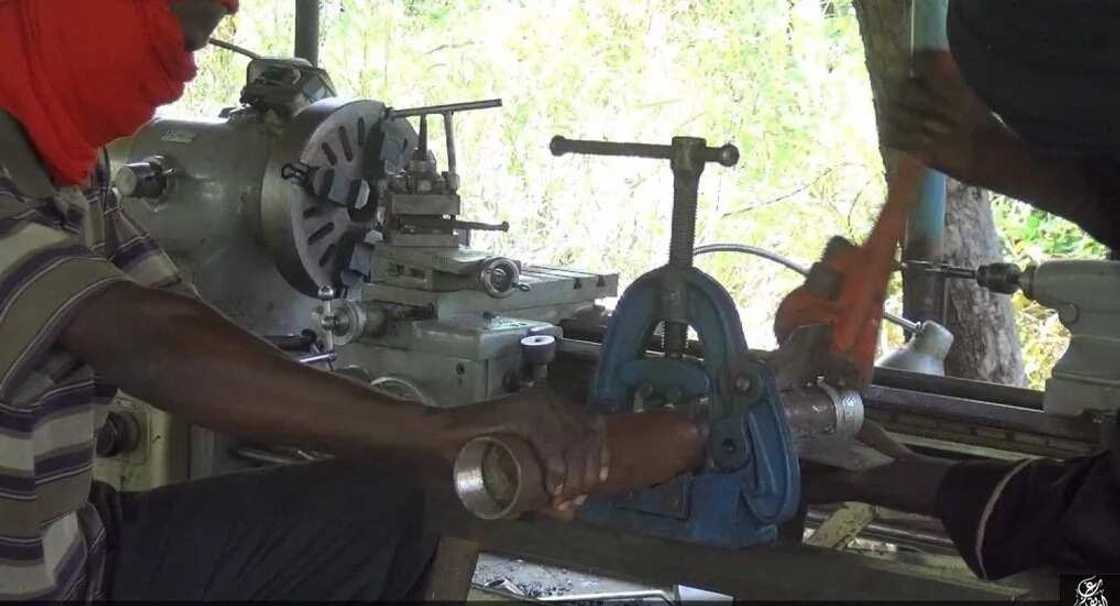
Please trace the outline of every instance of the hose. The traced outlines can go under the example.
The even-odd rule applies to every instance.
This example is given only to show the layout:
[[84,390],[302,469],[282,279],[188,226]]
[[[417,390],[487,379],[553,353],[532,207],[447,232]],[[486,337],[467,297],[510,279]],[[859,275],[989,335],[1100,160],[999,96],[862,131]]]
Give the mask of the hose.
[[[766,259],[784,266],[804,276],[808,276],[809,270],[803,266],[777,253],[757,247],[748,245],[731,243],[716,243],[701,246],[694,249],[693,254],[695,256],[718,252],[732,252],[752,255]],[[920,330],[920,325],[916,323],[888,312],[884,312],[884,318],[900,327],[908,333],[915,334]]]

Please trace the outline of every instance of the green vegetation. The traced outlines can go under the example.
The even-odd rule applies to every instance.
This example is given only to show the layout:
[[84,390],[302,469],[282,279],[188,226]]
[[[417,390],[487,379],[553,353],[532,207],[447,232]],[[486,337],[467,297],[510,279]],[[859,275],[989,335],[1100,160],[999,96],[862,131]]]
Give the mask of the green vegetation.
[[[397,107],[502,97],[504,108],[461,115],[456,124],[465,202],[470,219],[510,221],[509,235],[480,234],[475,243],[531,262],[621,272],[624,283],[666,261],[672,184],[668,167],[651,161],[550,156],[546,143],[554,135],[666,143],[674,135],[702,136],[714,144],[733,141],[743,153],[736,168],[709,167],[702,180],[697,243],[731,241],[760,245],[804,262],[811,261],[834,233],[861,240],[883,198],[884,187],[869,86],[856,19],[849,3],[814,0],[505,0],[323,0],[321,61],[343,95],[375,98]],[[697,264],[717,277],[738,301],[751,345],[774,346],[770,328],[777,302],[800,281],[797,275],[767,261],[725,254],[702,257]],[[1013,257],[1096,254],[1082,234],[1007,202],[1000,202],[998,214]],[[223,24],[217,36],[266,54],[290,55],[294,4],[289,0],[243,2],[241,14]],[[171,113],[212,116],[237,99],[246,59],[210,48],[199,55],[201,76]],[[1055,323],[1028,306],[1024,335],[1032,369],[1045,367],[1063,346]],[[902,334],[891,328],[884,339],[897,344]]]

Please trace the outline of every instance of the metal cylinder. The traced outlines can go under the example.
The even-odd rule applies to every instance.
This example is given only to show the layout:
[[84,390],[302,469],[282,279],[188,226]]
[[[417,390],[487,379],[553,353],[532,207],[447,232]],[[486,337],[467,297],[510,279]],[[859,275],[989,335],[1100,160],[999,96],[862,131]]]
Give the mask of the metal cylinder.
[[304,59],[314,66],[318,65],[319,44],[320,36],[319,28],[320,20],[320,11],[319,0],[296,0],[294,56]]
[[854,440],[862,425],[864,416],[862,399],[856,391],[839,391],[822,382],[815,386],[782,392],[781,398],[796,450],[800,456],[810,454],[825,446],[841,444]]
[[482,436],[472,440],[463,447],[456,459],[453,472],[456,493],[466,508],[481,519],[490,520],[515,517],[527,511],[543,508],[550,501],[544,487],[541,469],[530,446],[522,440],[511,436]]
[[[595,489],[595,494],[616,494],[661,483],[703,464],[707,437],[703,427],[681,414],[669,411],[654,411],[645,413],[608,416],[606,441],[610,452],[610,472],[608,478]],[[534,451],[524,440],[513,436],[495,435],[475,438],[463,447],[456,459],[453,473],[455,489],[465,507],[481,519],[510,518],[546,506],[549,500],[540,463]]]
[[295,334],[306,327],[316,301],[297,292],[278,272],[273,257],[257,242],[264,170],[276,136],[261,122],[249,119],[198,119],[186,120],[157,118],[129,140],[116,144],[114,166],[158,156],[164,158],[165,168],[176,171],[157,200],[126,196],[121,203],[130,216],[151,233],[204,298],[242,326],[259,334]]

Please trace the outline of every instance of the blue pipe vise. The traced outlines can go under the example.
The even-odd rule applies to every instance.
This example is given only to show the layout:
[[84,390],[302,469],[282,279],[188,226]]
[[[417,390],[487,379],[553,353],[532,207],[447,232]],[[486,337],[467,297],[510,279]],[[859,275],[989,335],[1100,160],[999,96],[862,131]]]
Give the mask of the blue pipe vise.
[[[699,179],[707,162],[731,166],[738,162],[739,152],[734,146],[708,147],[703,139],[677,136],[669,146],[598,141],[581,141],[555,137],[550,146],[554,156],[569,153],[668,159],[674,176],[674,200],[669,263],[640,277],[624,292],[608,325],[589,403],[595,413],[613,414],[672,408],[707,420],[710,428],[705,468],[679,476],[661,485],[613,498],[591,498],[578,512],[580,518],[591,523],[659,537],[729,548],[740,548],[775,541],[778,526],[795,515],[800,497],[799,465],[774,378],[767,366],[750,355],[735,304],[724,287],[692,264]],[[650,355],[647,347],[658,326],[664,329],[664,356]],[[689,327],[695,331],[702,350],[701,358],[686,355]]]

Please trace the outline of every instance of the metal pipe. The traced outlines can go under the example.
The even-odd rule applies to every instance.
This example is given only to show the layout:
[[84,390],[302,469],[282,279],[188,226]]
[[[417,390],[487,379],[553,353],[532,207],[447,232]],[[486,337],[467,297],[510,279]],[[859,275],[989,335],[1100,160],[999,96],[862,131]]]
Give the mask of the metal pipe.
[[305,356],[297,359],[297,361],[303,364],[312,364],[324,362],[334,362],[337,358],[337,353],[332,351],[324,353]]
[[780,396],[787,423],[794,441],[796,452],[804,454],[830,444],[838,444],[853,440],[862,427],[864,418],[863,403],[857,392],[835,390],[822,382],[816,386],[795,389],[781,392]]
[[[673,159],[674,147],[667,145],[569,139],[561,136],[555,136],[550,143],[550,150],[553,155],[558,156],[570,153],[593,155],[623,157],[637,157],[655,159]],[[718,148],[705,147],[697,149],[693,160],[699,163],[715,162],[728,167],[735,165],[739,158],[739,151],[733,146],[729,144]]]
[[[873,535],[878,538],[890,541],[906,542],[916,544],[933,546],[952,550],[956,549],[954,543],[947,536],[921,531],[903,528],[885,523],[873,522],[865,527],[860,535]],[[830,517],[830,513],[823,512],[810,509],[806,515],[806,521],[816,525],[821,524]]]
[[318,66],[319,43],[320,31],[319,33],[320,11],[319,0],[296,0],[295,15],[295,27],[294,56],[306,60],[314,66]]
[[[719,252],[733,252],[754,255],[780,264],[804,276],[808,276],[809,270],[803,266],[777,253],[753,246],[733,243],[715,243],[694,248],[694,256]],[[884,311],[884,318],[901,327],[907,332],[912,334],[919,331],[920,325],[907,319]]]
[[[595,489],[595,494],[616,494],[661,483],[704,464],[707,431],[695,422],[675,412],[661,410],[643,413],[614,415],[607,418],[606,439],[611,455],[609,477]],[[475,437],[462,448],[455,461],[453,474],[456,492],[465,507],[479,518],[491,520],[516,517],[522,513],[542,508],[549,502],[539,461],[531,447],[523,439],[505,435]]]
[[240,54],[254,60],[261,58],[261,55],[238,45],[222,40],[214,38],[210,38],[208,43],[214,46]]
[[862,390],[865,408],[881,410],[891,414],[904,414],[940,418],[967,425],[999,428],[1003,430],[1048,436],[1087,443],[1095,443],[1099,440],[1100,426],[1082,418],[1060,417],[1046,414],[1042,411],[921,392],[871,385]]
[[873,385],[896,388],[916,392],[935,393],[940,395],[989,403],[1000,404],[1040,411],[1043,409],[1043,392],[1034,390],[986,382],[947,377],[941,377],[882,367],[876,367],[873,377]]
[[390,109],[388,119],[406,118],[423,115],[437,114],[444,115],[455,112],[485,109],[498,107],[502,107],[502,99],[493,99],[449,104],[400,109]]
[[[919,178],[918,202],[908,219],[902,254],[903,261],[924,260],[938,260],[942,257],[945,222],[947,176],[937,171],[925,167]],[[948,49],[946,22],[948,6],[947,0],[911,0],[910,63],[913,75],[920,64],[924,67],[931,64],[928,56]],[[945,280],[943,276],[906,271],[903,276],[907,286],[904,290],[904,316],[919,321],[932,320],[945,325]]]
[[257,448],[244,446],[236,449],[234,453],[238,456],[252,461],[270,464],[287,465],[306,463],[308,460],[292,456],[284,455]]

